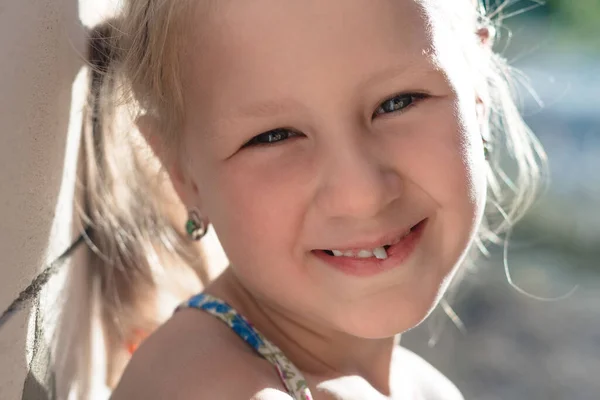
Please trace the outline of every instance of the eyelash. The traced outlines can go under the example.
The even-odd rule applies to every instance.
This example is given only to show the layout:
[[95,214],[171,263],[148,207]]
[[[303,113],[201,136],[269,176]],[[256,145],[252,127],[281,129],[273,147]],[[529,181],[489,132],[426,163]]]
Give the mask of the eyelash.
[[[401,108],[394,109],[388,112],[391,113],[398,112],[402,113],[409,108],[413,107],[415,105],[421,100],[426,99],[429,95],[422,93],[407,93],[394,96],[382,102],[373,114],[372,119],[379,115],[382,115],[377,113],[381,110],[385,112],[384,105],[392,105],[392,107],[396,107],[400,104],[404,104],[404,100],[409,100],[409,103],[405,105]],[[396,102],[394,101],[399,99],[402,101]]]
[[[421,93],[407,93],[394,96],[382,102],[372,115],[372,118],[386,114],[386,105],[392,107],[387,107],[387,113],[401,113],[417,104],[421,100],[426,99],[428,95]],[[241,147],[244,148],[254,146],[267,146],[278,143],[285,140],[277,140],[268,139],[266,142],[261,142],[259,138],[277,134],[279,139],[285,135],[289,135],[288,138],[300,135],[298,132],[284,128],[277,128],[258,135],[253,138]],[[408,103],[404,102],[408,99]],[[400,105],[404,105],[401,108]]]
[[276,134],[281,136],[286,135],[290,135],[287,137],[294,137],[300,135],[299,133],[289,129],[283,128],[277,128],[258,135],[253,138],[241,147],[244,148],[254,146],[267,146],[281,142],[282,140],[273,140],[269,139],[265,142],[261,142],[258,138],[265,137],[269,137],[269,135],[274,135]]

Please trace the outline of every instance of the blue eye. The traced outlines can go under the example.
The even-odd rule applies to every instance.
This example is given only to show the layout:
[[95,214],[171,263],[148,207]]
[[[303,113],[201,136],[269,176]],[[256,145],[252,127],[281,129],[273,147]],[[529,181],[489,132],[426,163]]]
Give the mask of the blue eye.
[[251,146],[262,145],[267,145],[283,141],[292,137],[300,135],[299,134],[288,129],[278,128],[273,130],[266,132],[256,136],[242,146],[242,148]]
[[417,102],[427,97],[427,95],[423,94],[409,93],[411,94],[404,94],[395,96],[383,102],[376,110],[373,114],[373,117],[389,113],[397,112],[402,111],[413,105]]

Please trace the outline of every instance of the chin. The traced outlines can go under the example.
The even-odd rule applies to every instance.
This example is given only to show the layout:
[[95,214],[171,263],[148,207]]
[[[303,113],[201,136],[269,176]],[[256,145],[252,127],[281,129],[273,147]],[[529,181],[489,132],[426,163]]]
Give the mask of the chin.
[[352,336],[368,339],[380,339],[393,337],[406,332],[420,325],[431,313],[436,307],[443,293],[433,289],[427,296],[423,291],[419,296],[413,297],[400,295],[383,302],[372,302],[368,305],[362,305],[352,310],[347,310],[346,316],[335,315],[339,329]]

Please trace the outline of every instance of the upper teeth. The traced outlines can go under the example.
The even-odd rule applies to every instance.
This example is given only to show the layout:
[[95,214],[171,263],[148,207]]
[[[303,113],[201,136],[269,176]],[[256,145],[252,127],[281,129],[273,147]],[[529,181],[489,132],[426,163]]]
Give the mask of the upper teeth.
[[379,259],[386,259],[387,255],[386,250],[382,247],[378,247],[371,250],[363,249],[356,251],[348,251],[332,250],[333,254],[338,257],[343,256],[349,257],[366,258],[372,257],[374,256]]
[[[372,249],[362,249],[355,251],[349,250],[345,251],[337,250],[331,250],[335,256],[339,257],[343,256],[347,257],[366,258],[372,257],[374,256],[379,259],[387,259],[388,255],[384,247],[379,247]],[[410,230],[390,243],[390,245],[396,244],[410,233]]]

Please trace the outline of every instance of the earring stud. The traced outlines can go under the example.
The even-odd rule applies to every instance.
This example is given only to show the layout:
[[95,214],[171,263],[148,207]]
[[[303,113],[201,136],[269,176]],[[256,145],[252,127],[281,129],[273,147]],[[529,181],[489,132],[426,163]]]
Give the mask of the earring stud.
[[205,219],[201,218],[198,212],[194,210],[190,210],[188,213],[188,220],[186,221],[185,228],[187,234],[190,239],[197,241],[201,239],[206,235],[208,227],[208,223]]

